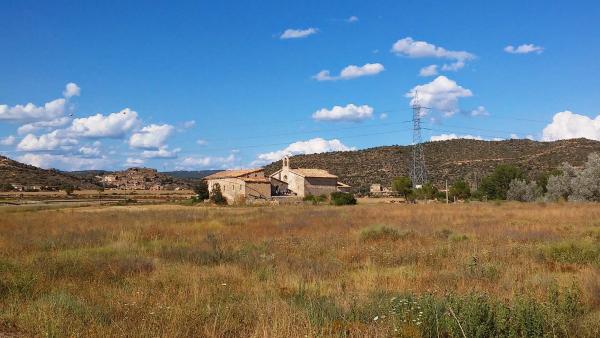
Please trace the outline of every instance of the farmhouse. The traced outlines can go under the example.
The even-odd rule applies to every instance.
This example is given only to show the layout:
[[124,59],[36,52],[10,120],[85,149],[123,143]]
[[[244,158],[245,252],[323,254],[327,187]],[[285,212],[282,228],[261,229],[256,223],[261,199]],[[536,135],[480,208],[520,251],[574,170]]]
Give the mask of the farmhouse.
[[216,184],[218,184],[223,195],[229,203],[233,202],[241,198],[255,198],[265,199],[271,197],[271,185],[269,180],[265,178],[263,169],[259,169],[231,170],[227,170],[210,175],[204,178],[207,182],[209,191],[212,191]]
[[282,160],[283,164],[281,169],[270,175],[271,181],[274,188],[274,193],[278,195],[282,195],[291,193],[301,197],[308,195],[328,195],[333,192],[349,189],[349,186],[338,181],[338,177],[325,170],[319,169],[295,168],[290,168],[289,157],[285,156]]

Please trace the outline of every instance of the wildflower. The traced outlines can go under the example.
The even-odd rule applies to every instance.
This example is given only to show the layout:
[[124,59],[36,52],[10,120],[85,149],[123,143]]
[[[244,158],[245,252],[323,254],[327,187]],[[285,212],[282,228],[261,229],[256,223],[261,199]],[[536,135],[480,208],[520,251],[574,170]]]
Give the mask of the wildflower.
[[376,316],[372,319],[375,321],[377,321],[379,318],[379,316]]
[[226,283],[222,283],[221,286],[226,286],[227,284]]

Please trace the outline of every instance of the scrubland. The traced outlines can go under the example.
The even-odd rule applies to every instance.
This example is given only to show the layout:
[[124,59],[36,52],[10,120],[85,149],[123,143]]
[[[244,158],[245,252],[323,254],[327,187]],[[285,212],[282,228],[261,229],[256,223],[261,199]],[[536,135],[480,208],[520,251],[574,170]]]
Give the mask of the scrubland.
[[267,207],[150,206],[87,207],[40,210],[0,208],[0,334],[61,337],[66,336],[262,337],[371,336],[445,337],[530,336],[600,336],[600,206],[596,204],[563,204],[474,203],[459,205],[362,204],[345,207],[314,205]]

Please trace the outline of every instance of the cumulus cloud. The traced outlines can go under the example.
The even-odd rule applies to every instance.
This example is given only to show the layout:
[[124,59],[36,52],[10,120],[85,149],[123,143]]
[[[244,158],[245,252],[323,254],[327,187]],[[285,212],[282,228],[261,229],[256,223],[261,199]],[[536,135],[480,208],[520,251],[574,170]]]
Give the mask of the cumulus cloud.
[[[455,61],[449,64],[444,64],[441,69],[444,71],[456,71],[464,67],[467,61],[475,59],[475,55],[465,51],[454,51],[446,49],[424,41],[415,41],[410,36],[395,42],[391,50],[394,54],[414,58],[437,58],[451,60]],[[429,66],[421,69],[421,76],[431,76],[437,74],[437,67]]]
[[551,141],[564,139],[581,138],[585,138],[595,140],[600,140],[600,114],[594,118],[574,113],[570,111],[564,111],[555,114],[553,117],[552,122],[543,129],[542,136],[542,140],[547,141]]
[[413,58],[441,58],[459,61],[467,61],[475,58],[475,55],[465,51],[452,51],[424,41],[416,41],[409,37],[396,41],[392,47],[392,52],[398,55],[401,55]]
[[420,69],[419,75],[423,77],[434,76],[438,74],[438,65],[430,65]]
[[71,126],[65,131],[72,135],[76,135],[81,137],[94,138],[120,138],[139,124],[138,116],[137,112],[127,108],[118,112],[112,113],[108,115],[98,114],[83,118],[77,118],[72,121]]
[[349,23],[354,23],[359,21],[359,18],[356,16],[351,16],[345,20]]
[[39,137],[32,134],[28,134],[21,140],[17,146],[17,149],[23,151],[34,151],[55,150],[60,148],[68,150],[69,146],[75,145],[79,142],[75,139],[70,137],[65,137],[61,134],[59,130],[57,130],[50,133],[39,136]]
[[144,164],[144,160],[142,159],[130,157],[127,157],[125,165],[128,166],[135,166],[133,167],[141,166]]
[[42,106],[37,106],[31,102],[24,105],[17,105],[10,107],[7,105],[0,105],[0,120],[16,122],[41,121],[53,120],[63,115],[64,115],[66,107],[66,101],[63,97],[58,99],[54,100],[47,103]]
[[71,82],[67,84],[64,91],[63,92],[63,96],[68,99],[74,96],[79,96],[81,91],[80,87],[76,84]]
[[384,66],[379,63],[368,63],[362,66],[350,65],[346,67],[342,70],[338,76],[332,76],[329,70],[323,70],[317,74],[312,77],[318,81],[347,80],[365,76],[369,76],[378,74],[385,70]]
[[42,107],[30,102],[24,105],[18,104],[14,106],[9,106],[5,104],[0,104],[0,121],[21,122],[23,123],[39,121],[49,121],[54,120],[64,115],[67,108],[67,99],[80,94],[80,88],[74,83],[68,83],[63,92],[64,98],[60,98],[47,102]]
[[172,133],[175,127],[167,124],[160,125],[152,124],[142,128],[141,130],[131,135],[129,140],[129,144],[132,148],[153,150],[161,148]]
[[194,120],[191,120],[184,122],[183,127],[187,129],[193,128],[196,124],[196,121]]
[[97,147],[87,146],[83,146],[79,148],[79,152],[83,157],[87,157],[94,158],[100,157],[101,153],[100,149]]
[[71,119],[68,117],[61,117],[56,119],[48,121],[41,121],[24,124],[17,129],[17,133],[20,135],[32,133],[41,129],[47,129],[61,127],[65,126],[71,122]]
[[0,145],[8,146],[13,145],[16,141],[16,137],[12,135],[9,135],[9,136],[2,138],[0,138]]
[[484,139],[480,136],[476,136],[467,134],[468,135],[459,135],[452,133],[448,134],[444,134],[431,136],[430,141],[434,142],[435,141],[443,141],[457,139],[469,139],[478,140],[482,140]]
[[543,47],[534,45],[535,44],[523,44],[516,47],[515,47],[511,45],[506,46],[504,49],[505,52],[512,54],[525,54],[534,53],[541,54],[543,51]]
[[268,163],[279,160],[285,156],[289,156],[301,154],[310,154],[337,151],[344,151],[355,150],[356,148],[347,146],[337,139],[326,140],[322,138],[315,138],[305,141],[299,141],[291,144],[283,149],[258,155],[258,159],[253,162],[255,165]]
[[235,154],[230,154],[229,156],[223,157],[199,156],[193,156],[184,158],[176,167],[177,170],[189,170],[212,169],[224,169],[229,168],[235,163],[236,159]]
[[208,144],[208,141],[207,141],[203,139],[198,139],[196,142],[198,145],[203,146]]
[[487,116],[491,114],[486,110],[487,109],[483,106],[478,106],[477,108],[472,110],[469,114],[470,115],[474,117],[483,116]]
[[177,154],[181,151],[181,148],[176,148],[172,150],[168,150],[168,146],[163,146],[156,150],[145,150],[141,153],[141,157],[147,159],[157,159],[155,158],[170,159],[177,158]]
[[306,29],[287,29],[280,35],[280,39],[289,39],[304,38],[317,33],[319,29],[313,28],[308,28]]
[[441,112],[447,117],[454,115],[458,110],[458,99],[465,97],[469,97],[473,95],[471,91],[460,86],[454,81],[444,76],[439,76],[431,82],[423,85],[417,85],[406,94],[406,97],[411,98],[410,104],[413,105],[416,103],[416,95],[418,92],[418,98],[421,105],[434,109]]
[[35,153],[27,153],[17,158],[17,161],[46,169],[55,168],[63,170],[81,170],[85,169],[90,170],[101,169],[105,169],[111,165],[113,162],[106,158],[88,158],[76,156],[62,155],[39,154]]
[[317,111],[313,113],[312,118],[318,121],[353,121],[355,122],[363,120],[372,118],[374,109],[367,105],[357,106],[353,104],[349,104],[344,107],[340,106],[335,106],[331,109],[324,108]]

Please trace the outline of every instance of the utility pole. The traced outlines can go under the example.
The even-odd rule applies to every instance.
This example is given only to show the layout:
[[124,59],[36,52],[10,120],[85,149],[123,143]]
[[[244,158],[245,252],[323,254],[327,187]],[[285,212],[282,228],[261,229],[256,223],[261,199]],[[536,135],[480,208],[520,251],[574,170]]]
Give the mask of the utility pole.
[[447,178],[445,181],[446,197],[446,204],[449,204],[449,198],[448,183]]
[[427,175],[424,152],[422,147],[421,128],[421,117],[423,117],[427,108],[420,105],[418,91],[416,91],[412,102],[413,118],[413,134],[412,157],[412,167],[410,171],[410,174],[413,185],[413,187],[418,188],[422,187],[427,181]]

